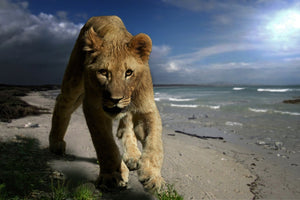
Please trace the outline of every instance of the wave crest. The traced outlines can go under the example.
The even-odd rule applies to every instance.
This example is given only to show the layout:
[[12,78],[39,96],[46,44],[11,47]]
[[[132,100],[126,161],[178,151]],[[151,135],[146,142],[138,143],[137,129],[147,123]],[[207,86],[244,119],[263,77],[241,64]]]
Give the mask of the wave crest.
[[283,111],[274,110],[274,113],[284,114],[289,115],[296,116],[300,116],[300,113],[295,112],[291,112]]
[[246,88],[238,87],[234,87],[233,90],[237,91],[244,90]]
[[175,104],[171,104],[172,107],[179,107],[192,108],[196,108],[199,106],[197,105],[192,105],[194,104],[189,105]]
[[249,108],[250,111],[260,113],[265,113],[269,111],[266,109],[259,109],[253,108]]
[[193,101],[196,99],[185,99],[173,98],[169,98],[169,101],[181,102],[188,101]]
[[288,88],[282,89],[272,89],[264,88],[266,89],[262,88],[257,89],[258,92],[286,92],[293,91],[293,90]]

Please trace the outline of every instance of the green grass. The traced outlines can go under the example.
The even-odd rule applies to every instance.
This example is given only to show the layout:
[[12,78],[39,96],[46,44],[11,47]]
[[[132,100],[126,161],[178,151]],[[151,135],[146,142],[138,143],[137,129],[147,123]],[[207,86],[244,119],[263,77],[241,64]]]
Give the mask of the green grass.
[[52,178],[51,181],[51,199],[54,200],[63,200],[68,198],[69,196],[68,188],[65,184],[65,181],[64,180],[60,181],[58,180],[56,184],[56,186],[53,180]]
[[5,200],[6,198],[5,184],[0,184],[0,200]]
[[157,193],[156,194],[157,199],[160,200],[183,200],[183,197],[180,195],[178,193],[175,189],[173,185],[167,184],[166,187],[166,189],[161,192]]
[[101,193],[98,193],[96,192],[85,184],[79,185],[77,188],[73,189],[68,186],[69,185],[64,182],[66,181],[60,181],[56,182],[56,185],[55,185],[52,180],[51,187],[52,190],[50,199],[53,200],[63,200],[67,199],[82,200],[99,200],[101,197]]
[[[76,200],[92,200],[97,199],[97,195],[95,195],[93,191],[86,185],[81,185],[75,190],[73,198]],[[99,200],[100,198],[101,194],[99,194],[98,197]]]

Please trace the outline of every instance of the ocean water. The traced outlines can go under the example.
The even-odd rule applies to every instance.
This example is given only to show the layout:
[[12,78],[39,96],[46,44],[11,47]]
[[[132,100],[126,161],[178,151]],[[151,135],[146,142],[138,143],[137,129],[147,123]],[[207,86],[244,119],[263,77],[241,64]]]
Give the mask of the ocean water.
[[[221,136],[227,139],[242,142],[252,143],[256,147],[262,148],[267,150],[277,148],[300,155],[300,104],[284,104],[283,100],[300,99],[300,86],[266,86],[222,87],[213,87],[195,86],[191,87],[183,86],[171,86],[169,87],[154,87],[155,100],[162,117],[163,125],[174,130],[179,130],[194,134],[208,136]],[[55,98],[59,94],[59,90],[53,90],[44,94],[49,98]]]
[[[185,86],[171,87],[154,87],[155,96],[155,100],[161,113],[164,125],[173,129],[201,135],[210,134],[209,130],[212,128],[218,129],[219,133],[226,137],[235,137],[263,147],[264,148],[281,148],[285,150],[300,153],[300,104],[286,104],[282,102],[286,100],[300,98],[300,86],[256,86],[234,87],[209,87],[195,86],[189,87]],[[199,133],[199,127],[206,127],[210,128],[207,133]]]

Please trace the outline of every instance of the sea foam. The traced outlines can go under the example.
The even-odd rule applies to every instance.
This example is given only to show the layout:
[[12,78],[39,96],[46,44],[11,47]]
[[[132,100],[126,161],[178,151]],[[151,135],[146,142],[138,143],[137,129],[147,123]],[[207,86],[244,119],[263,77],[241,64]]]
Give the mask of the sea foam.
[[238,126],[242,127],[244,125],[242,123],[236,122],[227,121],[225,124],[225,125],[230,126]]
[[292,89],[284,88],[286,89],[269,89],[265,88],[267,89],[260,88],[256,90],[259,92],[285,92],[292,91]]
[[209,108],[215,110],[221,109],[219,108],[222,106],[218,105],[200,105],[200,107]]
[[218,106],[207,106],[210,108],[215,110],[220,109],[220,105],[216,105]]
[[246,88],[238,87],[234,87],[233,90],[237,91],[244,90]]
[[274,110],[274,113],[284,114],[289,115],[296,116],[300,116],[300,113],[295,112],[291,112],[283,111]]
[[275,113],[287,115],[298,116],[300,116],[300,113],[296,112],[280,111],[276,110],[260,109],[253,108],[249,108],[250,111],[260,113],[267,113],[267,112],[271,113]]
[[175,104],[171,104],[172,107],[180,107],[191,108],[195,108],[199,106],[197,105],[192,105],[194,104],[189,105]]
[[169,101],[181,102],[188,101],[193,101],[196,99],[185,99],[173,98],[169,98]]
[[249,108],[250,111],[260,113],[265,113],[269,111],[266,109],[259,109],[253,108]]

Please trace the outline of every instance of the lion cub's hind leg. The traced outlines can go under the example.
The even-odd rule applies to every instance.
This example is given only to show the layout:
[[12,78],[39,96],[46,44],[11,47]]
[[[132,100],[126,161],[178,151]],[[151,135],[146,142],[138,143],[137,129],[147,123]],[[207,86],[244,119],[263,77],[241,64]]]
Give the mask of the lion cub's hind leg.
[[128,168],[132,171],[132,170],[136,170],[138,167],[138,163],[141,156],[141,153],[137,145],[137,139],[134,132],[133,127],[132,117],[131,114],[127,114],[127,116],[123,117],[120,121],[117,133],[117,137],[121,139],[122,141],[123,146],[124,150],[123,156],[123,160],[126,164]]

